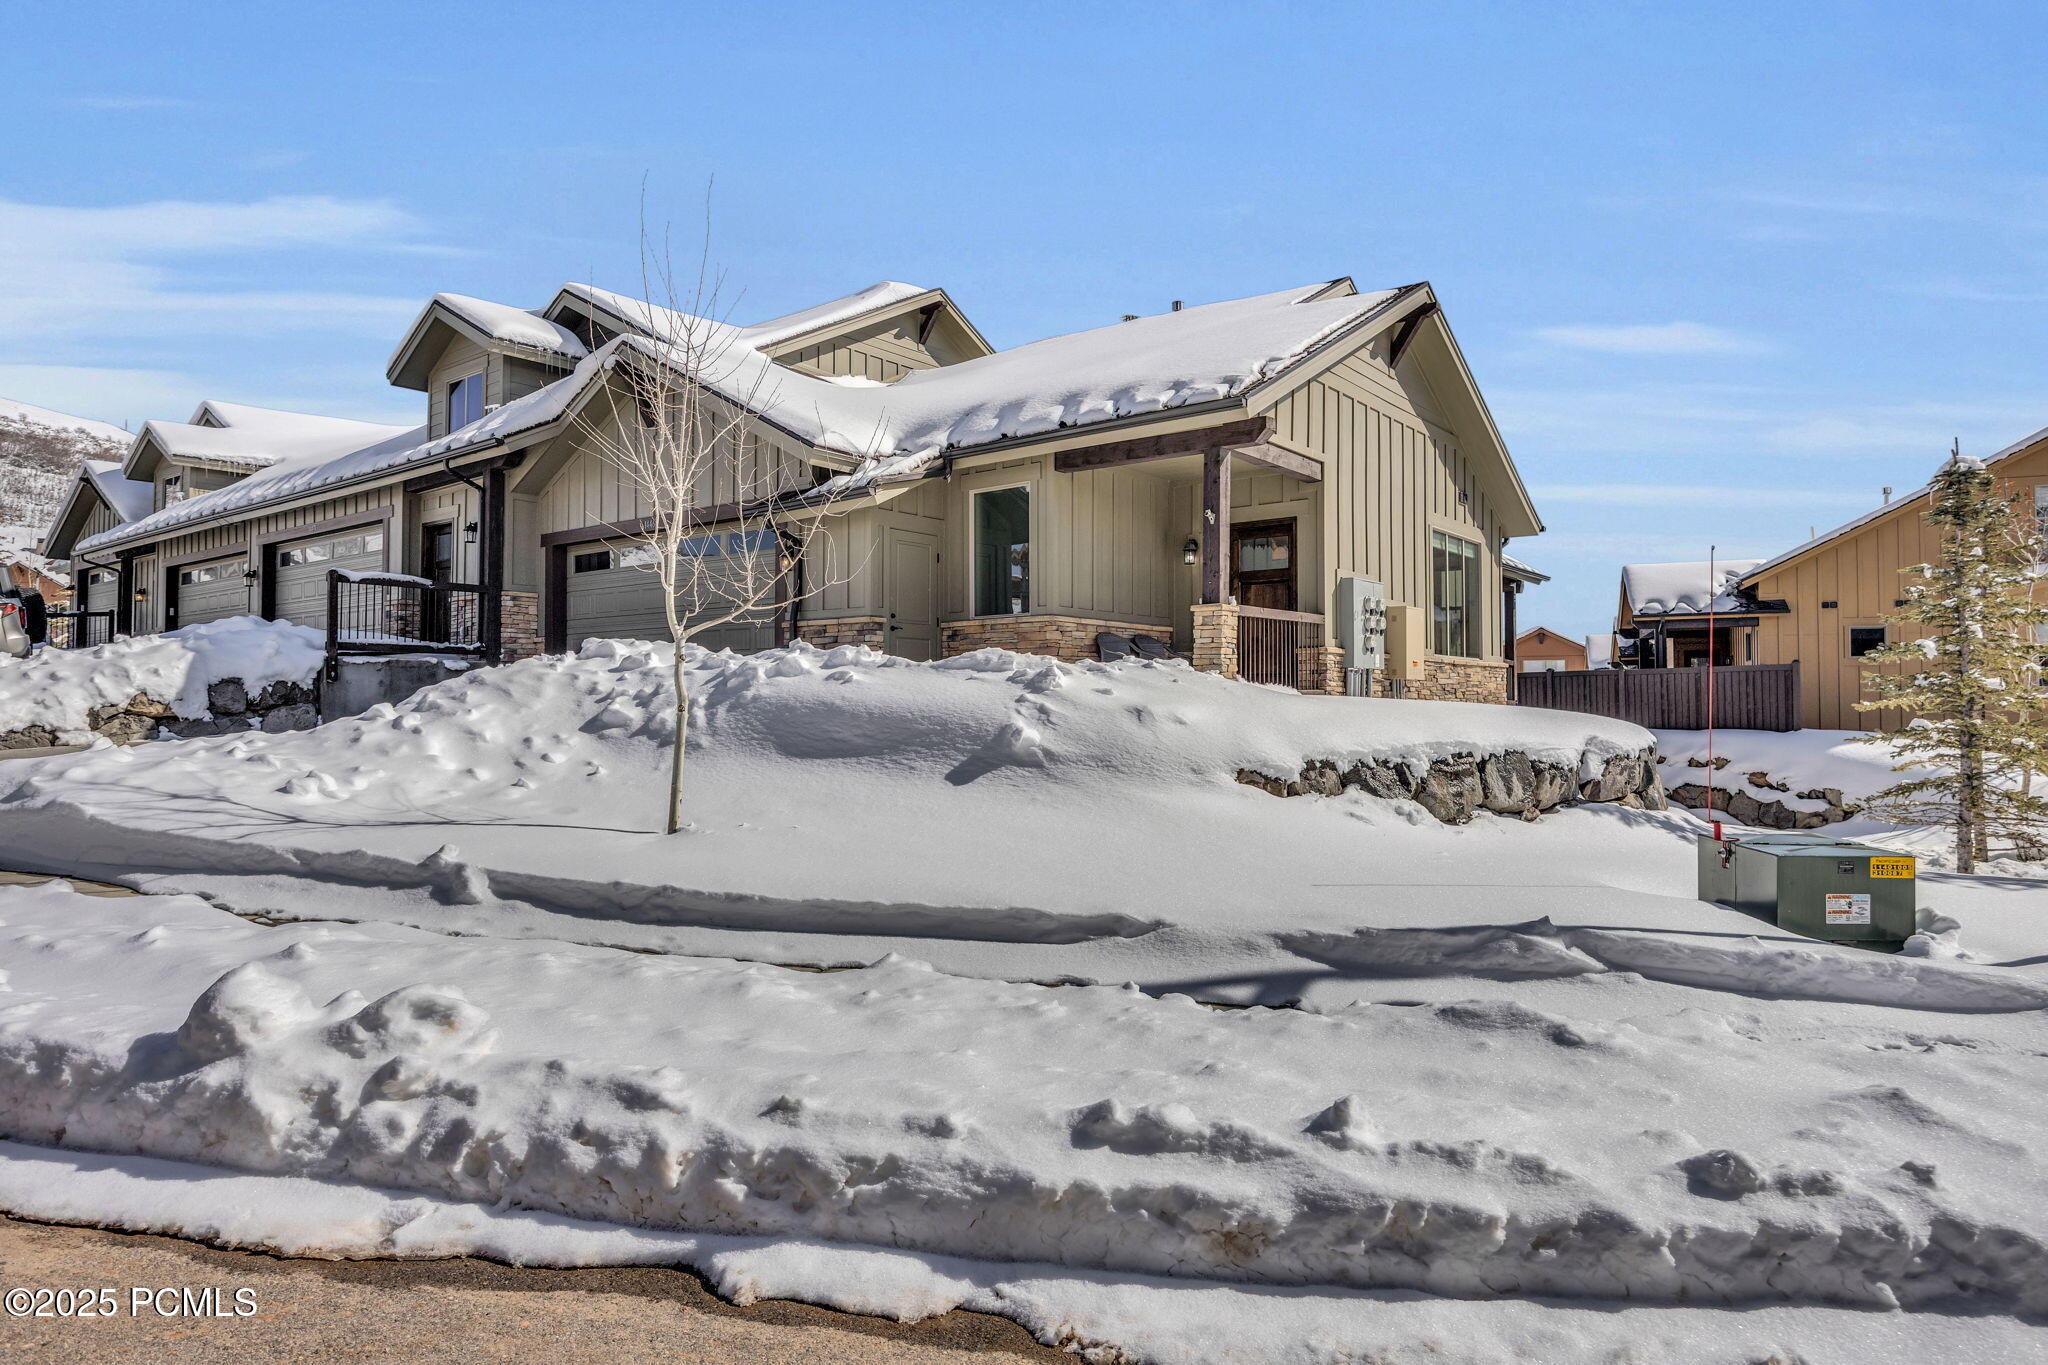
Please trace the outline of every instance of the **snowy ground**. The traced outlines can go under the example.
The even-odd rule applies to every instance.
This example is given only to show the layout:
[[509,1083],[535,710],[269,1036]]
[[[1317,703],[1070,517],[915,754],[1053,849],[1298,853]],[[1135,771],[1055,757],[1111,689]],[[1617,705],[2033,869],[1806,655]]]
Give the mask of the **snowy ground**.
[[[1557,713],[1290,697],[1163,666],[1064,666],[992,653],[933,667],[806,650],[697,661],[692,833],[654,837],[665,724],[659,652],[602,645],[584,655],[481,672],[311,733],[198,740],[6,765],[0,836],[14,858],[208,897],[286,924],[257,925],[192,896],[96,901],[57,888],[0,892],[0,1208],[334,1255],[482,1253],[544,1263],[688,1262],[735,1295],[783,1295],[912,1318],[959,1305],[1012,1315],[1047,1340],[1111,1346],[1134,1361],[2015,1359],[2037,1349],[2048,1302],[2048,1173],[2033,1153],[2048,1110],[2048,899],[2026,878],[1929,876],[1913,956],[1828,947],[1691,898],[1695,816],[1598,807],[1446,828],[1412,806],[1362,796],[1275,798],[1230,780],[1236,769],[1511,748],[1591,766],[1643,742],[1632,726]],[[1303,1001],[1304,1009],[1214,1008],[1197,1002]]]
[[[671,841],[644,832],[659,816],[670,722],[665,650],[600,642],[583,653],[487,670],[303,735],[253,735],[87,754],[6,774],[0,814],[44,870],[108,877],[151,890],[185,890],[270,918],[381,919],[449,932],[538,937],[826,966],[861,964],[898,950],[952,972],[1016,980],[1126,982],[1231,1002],[1347,1001],[1385,979],[1437,975],[1440,963],[1530,977],[1612,969],[1750,975],[1755,919],[1693,899],[1688,815],[1590,807],[1558,812],[1535,824],[1489,818],[1449,830],[1412,805],[1360,796],[1279,799],[1231,780],[1240,767],[1290,776],[1307,760],[1409,759],[1513,748],[1584,770],[1649,743],[1647,732],[1603,718],[1493,707],[1303,697],[1226,682],[1176,665],[1062,665],[994,651],[922,666],[853,649],[699,656],[693,674],[692,831]],[[1613,930],[1657,928],[1656,962]],[[1936,907],[1961,915],[1966,889]]]

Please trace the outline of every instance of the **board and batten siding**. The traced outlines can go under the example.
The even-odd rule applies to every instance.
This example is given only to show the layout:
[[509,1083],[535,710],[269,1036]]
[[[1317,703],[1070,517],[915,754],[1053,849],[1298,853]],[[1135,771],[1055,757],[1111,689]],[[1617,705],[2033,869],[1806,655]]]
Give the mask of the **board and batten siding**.
[[[234,522],[214,524],[157,542],[161,565],[172,566],[214,556],[243,552],[256,557],[264,544],[291,539],[293,531],[339,520],[359,520],[366,524],[393,516],[400,500],[400,486],[393,484]],[[398,567],[402,531],[394,519],[386,528],[385,567]],[[153,574],[152,596],[169,593],[171,566]],[[257,614],[261,611],[260,584],[248,579],[247,614]]]
[[[1444,422],[1417,364],[1405,362],[1397,374],[1375,348],[1358,350],[1279,398],[1269,407],[1278,440],[1321,457],[1325,469],[1320,491],[1325,558],[1312,572],[1306,563],[1300,579],[1304,609],[1330,609],[1339,575],[1356,574],[1383,582],[1389,602],[1432,607],[1431,532],[1439,530],[1479,544],[1482,660],[1497,661],[1503,657],[1500,614],[1499,523],[1478,475]],[[1233,521],[1259,520],[1234,509]],[[1302,538],[1309,544],[1315,540],[1303,522]],[[1319,606],[1311,603],[1320,584]]]
[[427,387],[429,436],[435,438],[448,433],[447,391],[450,384],[480,371],[485,376],[484,401],[487,405],[504,403],[505,370],[501,358],[492,355],[466,337],[459,336],[453,339],[429,372]]
[[892,609],[883,541],[888,528],[932,534],[939,538],[941,560],[938,566],[942,588],[954,558],[944,549],[949,491],[942,481],[924,481],[876,507],[861,508],[830,517],[810,543],[805,580],[811,592],[798,611],[803,620],[882,616]]
[[1174,480],[1140,466],[1071,473],[1056,473],[1051,455],[1039,455],[958,474],[945,486],[951,492],[942,551],[941,619],[971,616],[973,496],[979,492],[1020,485],[1031,488],[1032,612],[1172,627],[1185,613],[1185,575],[1180,572],[1180,548],[1190,532],[1187,517],[1175,513]]
[[[595,526],[615,526],[647,517],[650,509],[644,494],[615,463],[593,448],[579,432],[563,437],[576,447],[538,493],[538,531],[543,534]],[[753,436],[741,462],[723,456],[711,460],[707,475],[694,494],[694,506],[709,507],[760,495],[771,486],[803,486],[809,484],[809,462],[800,451],[776,442],[770,435]]]
[[938,367],[941,363],[918,338],[918,316],[914,313],[869,324],[843,335],[779,356],[779,363],[820,376],[850,376],[888,383],[911,371]]
[[[1908,717],[1895,707],[1859,712],[1855,703],[1872,698],[1866,680],[1872,666],[1849,655],[1850,628],[1883,626],[1914,579],[1901,570],[1939,557],[1939,534],[1924,518],[1929,501],[1925,496],[1752,581],[1752,593],[1761,600],[1784,600],[1788,612],[1760,614],[1756,635],[1757,663],[1799,663],[1800,723],[1807,728],[1854,730],[1898,728]],[[2035,485],[2048,484],[2048,441],[2037,448],[2007,457],[1992,469],[2020,502],[2023,514],[2032,511]],[[1895,626],[1887,638],[1902,635]]]

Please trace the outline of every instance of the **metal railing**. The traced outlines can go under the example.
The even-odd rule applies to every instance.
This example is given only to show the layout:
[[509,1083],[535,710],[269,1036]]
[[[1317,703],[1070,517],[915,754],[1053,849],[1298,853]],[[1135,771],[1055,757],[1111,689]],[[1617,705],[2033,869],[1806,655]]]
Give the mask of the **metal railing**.
[[1323,692],[1326,665],[1323,647],[1323,618],[1315,614],[1239,605],[1237,609],[1237,667],[1240,680],[1292,687],[1305,691]]
[[52,648],[81,649],[109,642],[113,639],[115,613],[110,610],[96,611],[51,610],[46,613],[47,629],[46,643]]
[[330,677],[340,656],[436,653],[485,654],[488,648],[487,611],[488,590],[481,585],[435,582],[407,575],[329,570],[327,576],[326,645]]

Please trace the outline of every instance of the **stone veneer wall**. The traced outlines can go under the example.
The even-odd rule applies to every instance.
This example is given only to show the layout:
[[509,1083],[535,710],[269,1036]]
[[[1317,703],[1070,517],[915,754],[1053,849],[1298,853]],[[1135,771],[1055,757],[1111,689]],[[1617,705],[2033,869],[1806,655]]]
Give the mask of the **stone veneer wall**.
[[1172,628],[1155,624],[1043,614],[1024,614],[1005,616],[968,618],[941,623],[940,657],[950,657],[983,648],[1000,648],[1025,653],[1048,655],[1070,662],[1097,658],[1095,638],[1099,632],[1110,631],[1126,635],[1147,634],[1171,644]]
[[1238,676],[1237,662],[1238,615],[1234,604],[1196,604],[1191,607],[1193,645],[1191,661],[1195,669],[1233,679]]
[[796,637],[820,649],[828,649],[843,645],[863,645],[878,650],[886,650],[887,622],[884,617],[844,617],[820,619],[799,619],[796,626]]
[[[1509,663],[1472,660],[1455,661],[1431,656],[1425,663],[1423,677],[1407,680],[1404,696],[1409,699],[1508,704]],[[1392,680],[1382,674],[1375,674],[1372,696],[1393,697]]]
[[544,652],[544,641],[540,625],[540,600],[538,594],[506,591],[501,594],[501,617],[500,636],[504,662],[510,662],[536,656]]

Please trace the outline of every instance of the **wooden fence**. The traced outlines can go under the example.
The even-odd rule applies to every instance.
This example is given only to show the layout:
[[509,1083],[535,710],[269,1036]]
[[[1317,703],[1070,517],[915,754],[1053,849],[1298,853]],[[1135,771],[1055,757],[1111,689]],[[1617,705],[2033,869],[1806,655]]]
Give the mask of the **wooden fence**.
[[[1699,730],[1707,728],[1707,670],[1701,667],[1521,673],[1517,675],[1519,705],[1603,715],[1658,729]],[[1798,729],[1798,664],[1744,665],[1715,669],[1713,723],[1716,728],[1785,731]]]

